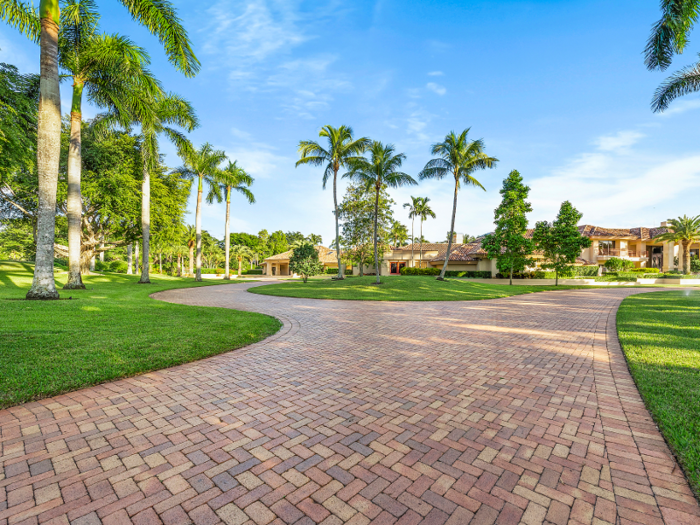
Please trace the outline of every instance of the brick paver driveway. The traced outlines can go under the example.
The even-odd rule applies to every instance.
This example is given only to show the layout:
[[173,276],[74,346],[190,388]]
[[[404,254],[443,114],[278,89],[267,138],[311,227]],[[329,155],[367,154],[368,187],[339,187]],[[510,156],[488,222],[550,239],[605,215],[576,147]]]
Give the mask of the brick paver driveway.
[[79,524],[166,523],[273,525],[346,524],[589,523],[700,523],[700,511],[683,475],[647,413],[631,380],[615,336],[614,316],[618,303],[633,290],[596,290],[542,293],[491,301],[428,303],[367,303],[267,297],[244,292],[250,284],[164,292],[159,300],[254,310],[278,316],[285,324],[277,336],[241,351],[0,411],[0,525],[23,523]]

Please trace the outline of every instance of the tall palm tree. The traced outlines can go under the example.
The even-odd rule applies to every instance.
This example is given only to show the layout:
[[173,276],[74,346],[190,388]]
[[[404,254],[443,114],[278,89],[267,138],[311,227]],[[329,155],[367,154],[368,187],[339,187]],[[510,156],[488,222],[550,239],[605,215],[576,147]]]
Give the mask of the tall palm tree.
[[181,156],[184,162],[184,165],[173,171],[186,178],[192,179],[196,178],[198,182],[197,191],[196,219],[195,223],[196,227],[196,246],[197,250],[196,261],[196,272],[195,281],[202,281],[201,272],[202,237],[201,222],[201,215],[202,199],[204,182],[211,186],[216,184],[214,176],[219,172],[219,166],[226,158],[225,152],[218,150],[214,150],[210,143],[205,143],[197,150],[189,148],[181,152]]
[[255,203],[255,198],[249,187],[253,184],[254,180],[245,170],[237,165],[237,161],[231,162],[229,161],[228,165],[214,176],[215,184],[211,185],[209,194],[207,196],[207,202],[211,204],[216,199],[219,203],[221,199],[221,192],[225,194],[226,204],[225,229],[225,274],[224,279],[230,279],[230,267],[229,263],[230,253],[230,210],[231,192],[234,190],[244,195],[250,204]]
[[[230,256],[235,257],[238,261],[238,276],[240,277],[242,273],[242,267],[244,259],[249,260],[253,259],[255,255],[251,249],[247,246],[243,245],[233,245],[230,249]],[[228,260],[227,263],[228,266]]]
[[422,226],[423,222],[429,218],[436,218],[435,214],[429,205],[430,197],[421,197],[416,208],[416,213],[420,220],[420,239],[421,237],[420,249],[419,266],[422,267],[423,236],[422,231]]
[[393,221],[389,234],[395,247],[401,246],[405,245],[408,235],[406,226],[397,221]]
[[700,216],[692,217],[688,217],[685,215],[676,219],[669,220],[670,224],[669,231],[665,233],[658,235],[653,239],[666,242],[679,242],[683,250],[683,274],[689,273],[690,253],[690,245],[694,242],[700,241]]
[[[453,206],[450,231],[455,231],[455,223],[458,193],[462,184],[469,186],[476,186],[486,191],[479,181],[472,176],[477,170],[495,167],[498,159],[489,156],[484,153],[484,144],[482,139],[471,141],[467,138],[470,128],[466,128],[461,134],[457,135],[453,131],[448,134],[443,142],[434,144],[431,149],[431,154],[439,156],[428,162],[419,175],[419,179],[441,179],[452,174],[455,180]],[[437,279],[443,281],[451,252],[452,246],[452,236],[449,240],[444,265]]]
[[[41,79],[37,139],[37,159],[38,183],[37,244],[33,284],[27,294],[27,299],[58,299],[59,295],[56,289],[53,272],[56,199],[60,153],[61,116],[58,63],[58,43],[61,20],[58,0],[40,0],[38,12],[30,3],[19,0],[0,0],[0,17],[31,39],[40,43],[40,73]],[[118,0],[127,8],[133,19],[146,27],[164,46],[170,62],[187,76],[194,76],[200,65],[191,47],[189,39],[171,2],[167,0]]]
[[404,203],[403,207],[409,209],[409,213],[408,217],[412,220],[411,239],[411,265],[415,267],[414,260],[414,247],[415,243],[414,228],[415,219],[418,215],[417,214],[416,209],[421,200],[421,197],[415,197],[411,196],[411,203]]
[[365,186],[368,190],[373,187],[375,191],[374,222],[373,237],[376,279],[376,284],[381,284],[379,270],[378,247],[378,221],[380,192],[383,187],[390,187],[395,188],[408,185],[416,185],[417,183],[411,176],[399,170],[406,157],[403,153],[395,153],[395,148],[392,144],[385,145],[378,141],[373,141],[369,149],[370,159],[361,158],[352,162],[352,168],[348,175],[353,180]]
[[192,225],[188,225],[185,229],[184,234],[184,239],[185,243],[188,248],[189,262],[189,270],[188,274],[193,276],[194,272],[194,250],[197,244],[197,230],[196,226]]
[[[664,71],[670,66],[674,55],[683,53],[689,41],[689,35],[700,14],[700,3],[696,0],[664,0],[661,4],[662,16],[654,25],[645,50],[645,63],[648,69]],[[652,101],[652,109],[655,113],[664,111],[674,99],[687,94],[700,91],[700,61],[675,73],[663,82],[655,91]]]
[[315,234],[311,233],[313,234],[308,235],[306,239],[306,240],[314,245],[321,245],[322,243],[322,236],[320,235]]
[[126,107],[133,104],[138,92],[154,94],[160,91],[158,83],[146,68],[150,61],[148,54],[124,37],[97,34],[97,23],[99,18],[94,0],[66,0],[61,15],[61,31],[59,35],[59,63],[69,74],[73,81],[67,175],[68,186],[67,199],[69,270],[68,280],[63,289],[84,289],[80,273],[82,218],[81,180],[82,102],[84,90],[91,103],[117,113],[126,111]]
[[341,260],[339,224],[337,194],[337,179],[338,171],[342,168],[349,169],[353,162],[361,159],[363,154],[370,145],[370,140],[366,138],[353,139],[353,129],[342,124],[338,129],[326,124],[319,132],[319,136],[327,139],[328,145],[326,149],[314,141],[300,141],[298,149],[301,158],[296,162],[296,166],[307,164],[315,166],[325,166],[323,178],[323,186],[324,190],[329,177],[333,176],[333,191],[336,237],[336,253],[339,271],[337,279],[343,279],[344,277]]

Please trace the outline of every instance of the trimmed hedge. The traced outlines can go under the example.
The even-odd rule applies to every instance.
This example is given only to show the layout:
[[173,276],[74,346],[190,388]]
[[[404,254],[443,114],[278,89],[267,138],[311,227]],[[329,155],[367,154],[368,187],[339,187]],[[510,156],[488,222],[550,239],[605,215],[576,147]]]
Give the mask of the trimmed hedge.
[[408,267],[406,266],[401,269],[401,275],[408,276],[435,276],[439,275],[441,270],[438,268],[422,268]]
[[446,271],[445,275],[446,277],[465,278],[473,278],[488,279],[492,278],[492,271]]
[[221,268],[202,268],[201,270],[201,274],[211,274],[222,275],[225,273],[225,269]]
[[648,274],[655,273],[660,273],[660,270],[657,268],[633,268],[629,270],[628,271],[628,272],[635,273],[643,273],[641,274],[650,273]]
[[262,275],[264,271],[263,269],[250,269],[252,270],[241,271],[242,275]]
[[575,276],[593,277],[597,276],[598,272],[598,265],[588,265],[584,266],[575,266],[572,268]]
[[330,268],[330,267],[325,269],[325,274],[330,275],[337,275],[339,271],[338,268]]

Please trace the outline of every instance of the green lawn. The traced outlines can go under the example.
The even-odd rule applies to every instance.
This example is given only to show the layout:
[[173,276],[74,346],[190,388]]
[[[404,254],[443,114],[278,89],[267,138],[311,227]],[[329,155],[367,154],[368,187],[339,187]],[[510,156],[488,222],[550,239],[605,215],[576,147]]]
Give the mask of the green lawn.
[[622,304],[617,314],[618,334],[636,384],[654,419],[669,443],[684,469],[696,494],[700,494],[700,292],[683,290],[644,294],[629,297]]
[[304,298],[356,300],[391,301],[454,301],[492,299],[549,290],[556,290],[590,288],[590,286],[564,286],[496,285],[459,279],[448,279],[444,281],[438,281],[433,276],[394,276],[382,277],[382,285],[374,285],[376,277],[367,276],[363,277],[352,277],[341,281],[331,280],[310,280],[306,283],[299,281],[267,285],[248,289],[253,293],[268,295]]
[[[222,284],[226,281],[208,281],[197,283],[190,279],[151,276],[153,285],[136,285],[138,277],[117,274],[83,277],[88,290],[61,291],[62,299],[73,296],[73,300],[47,301],[12,300],[23,299],[31,283],[32,267],[23,263],[0,261],[0,408],[81,388],[117,378],[130,376],[200,359],[251,344],[277,332],[281,326],[280,321],[265,315],[219,308],[196,307],[171,304],[149,298],[149,294],[167,289]],[[57,282],[62,286],[66,279],[66,272],[57,272]]]

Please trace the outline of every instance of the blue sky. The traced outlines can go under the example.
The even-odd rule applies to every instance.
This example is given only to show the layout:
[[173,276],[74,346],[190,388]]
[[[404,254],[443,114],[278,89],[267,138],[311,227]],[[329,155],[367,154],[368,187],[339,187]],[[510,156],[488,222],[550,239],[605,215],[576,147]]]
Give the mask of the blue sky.
[[[460,192],[456,231],[478,234],[490,231],[502,181],[511,169],[518,169],[531,187],[532,221],[554,218],[561,202],[568,199],[584,214],[583,222],[610,227],[652,226],[669,217],[700,213],[696,196],[700,180],[700,151],[697,127],[700,99],[694,95],[676,101],[664,115],[653,115],[648,107],[654,89],[669,73],[646,71],[642,53],[652,23],[659,17],[657,0],[425,1],[389,0],[367,1],[225,0],[175,1],[203,67],[195,79],[186,79],[169,65],[156,39],[132,22],[117,0],[99,0],[104,31],[124,33],[151,52],[153,68],[167,87],[192,101],[203,125],[190,135],[196,146],[207,140],[236,159],[256,178],[254,190],[258,203],[251,207],[239,198],[233,205],[232,230],[256,233],[262,229],[321,233],[326,244],[334,237],[331,190],[322,190],[320,168],[295,168],[298,140],[315,139],[322,125],[352,125],[357,135],[392,143],[407,156],[405,171],[415,176],[430,158],[429,148],[449,131],[472,127],[471,136],[485,140],[487,152],[501,159],[497,168],[476,175],[488,190],[466,189]],[[394,192],[396,218],[410,226],[402,205],[412,195],[430,196],[437,218],[425,223],[424,233],[430,241],[443,240],[450,223],[452,183],[445,179]],[[0,61],[14,63],[24,70],[38,71],[38,49],[6,26],[0,28]],[[204,207],[204,227],[217,237],[223,236],[223,205]],[[698,48],[692,45],[684,55],[676,58],[671,71],[693,62]],[[180,164],[171,146],[163,146],[169,166]],[[69,107],[70,86],[62,85],[63,111]],[[194,222],[194,199],[190,200],[190,222]]]

